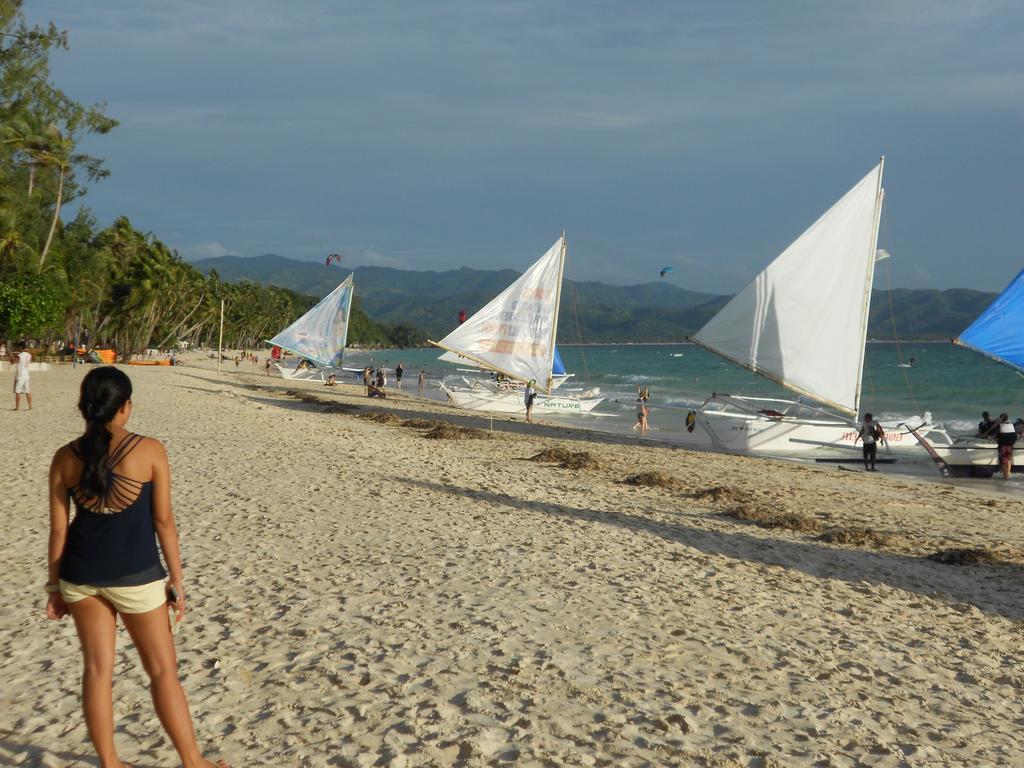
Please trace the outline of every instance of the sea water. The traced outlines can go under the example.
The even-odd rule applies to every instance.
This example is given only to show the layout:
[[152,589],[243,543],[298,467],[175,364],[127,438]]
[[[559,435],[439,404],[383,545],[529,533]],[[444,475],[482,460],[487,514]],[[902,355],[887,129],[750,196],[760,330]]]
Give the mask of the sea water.
[[[618,432],[634,423],[637,386],[650,388],[651,436],[669,437],[683,430],[686,411],[703,403],[712,392],[793,399],[793,395],[780,386],[692,344],[666,345],[621,344],[559,347],[567,369],[576,375],[564,386],[568,391],[599,387],[604,400],[591,415],[567,415],[559,419],[567,424]],[[892,343],[868,342],[862,384],[861,407],[888,427],[928,412],[954,434],[972,432],[985,409],[995,417],[1006,411],[1012,420],[1024,416],[1024,379],[1011,369],[951,343],[935,342]],[[428,374],[428,397],[444,399],[437,385],[447,375],[458,375],[458,366],[438,361],[439,349],[406,349],[398,350],[351,351],[346,357],[346,367],[371,364],[393,369],[400,360],[404,366],[404,390],[415,392],[420,369]]]

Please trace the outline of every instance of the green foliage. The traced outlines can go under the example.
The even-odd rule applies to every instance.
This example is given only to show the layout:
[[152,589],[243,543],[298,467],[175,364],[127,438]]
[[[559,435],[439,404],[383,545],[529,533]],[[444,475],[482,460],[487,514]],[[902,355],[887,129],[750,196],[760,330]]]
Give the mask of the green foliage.
[[[102,230],[84,207],[70,224],[61,221],[62,206],[85,193],[82,180],[95,181],[108,175],[100,159],[80,152],[81,139],[88,134],[106,134],[118,124],[104,113],[102,105],[86,106],[75,102],[49,81],[49,53],[67,47],[67,34],[54,26],[30,27],[23,18],[21,0],[0,0],[0,339],[31,337],[46,341],[71,338],[80,327],[93,347],[112,347],[122,354],[185,344],[215,346],[219,338],[221,301],[225,306],[224,343],[229,348],[256,348],[311,307],[317,300],[283,288],[247,282],[224,283],[215,271],[205,276],[151,234],[136,230],[126,218],[121,218]],[[389,334],[359,311],[353,311],[353,342],[387,344]]]
[[65,302],[60,286],[52,280],[38,274],[22,274],[14,280],[0,283],[0,328],[6,328],[9,336],[15,338],[43,336],[62,326]]

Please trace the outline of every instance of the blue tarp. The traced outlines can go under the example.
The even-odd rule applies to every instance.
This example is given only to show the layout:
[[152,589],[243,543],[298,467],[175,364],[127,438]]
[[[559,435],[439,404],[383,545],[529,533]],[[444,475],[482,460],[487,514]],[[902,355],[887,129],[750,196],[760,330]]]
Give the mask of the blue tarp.
[[552,375],[560,376],[565,374],[566,370],[559,351],[556,345],[552,365]]
[[1012,367],[1020,371],[1024,371],[1024,270],[1022,270],[1007,287],[967,329],[957,338],[955,342]]

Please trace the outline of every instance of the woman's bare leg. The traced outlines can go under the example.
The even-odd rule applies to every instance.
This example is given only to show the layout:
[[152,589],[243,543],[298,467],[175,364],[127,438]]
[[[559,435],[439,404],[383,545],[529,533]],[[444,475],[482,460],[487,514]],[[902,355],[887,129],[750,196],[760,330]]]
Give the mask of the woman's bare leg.
[[114,740],[112,692],[116,629],[116,611],[107,601],[99,597],[91,596],[68,605],[78,633],[83,655],[82,702],[84,715],[89,735],[100,761],[101,768],[124,768],[115,751]]
[[168,610],[164,605],[151,611],[137,614],[122,614],[122,619],[138,650],[144,668],[151,681],[151,694],[157,714],[181,760],[184,768],[208,768],[215,765],[202,757],[199,750],[186,698],[178,677],[176,657],[169,621]]

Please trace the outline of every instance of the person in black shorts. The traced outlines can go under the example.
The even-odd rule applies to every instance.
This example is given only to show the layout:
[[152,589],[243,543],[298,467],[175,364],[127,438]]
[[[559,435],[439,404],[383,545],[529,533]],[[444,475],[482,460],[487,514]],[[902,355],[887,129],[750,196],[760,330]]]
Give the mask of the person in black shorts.
[[999,418],[995,434],[1000,467],[1004,479],[1008,480],[1012,471],[1014,446],[1017,439],[1017,435],[1014,425],[1010,423],[1006,413],[1002,413]]
[[854,442],[856,444],[857,440],[863,440],[863,460],[866,471],[876,471],[875,465],[877,452],[877,442],[885,440],[885,434],[880,424],[873,420],[872,413],[865,413],[864,421]]

